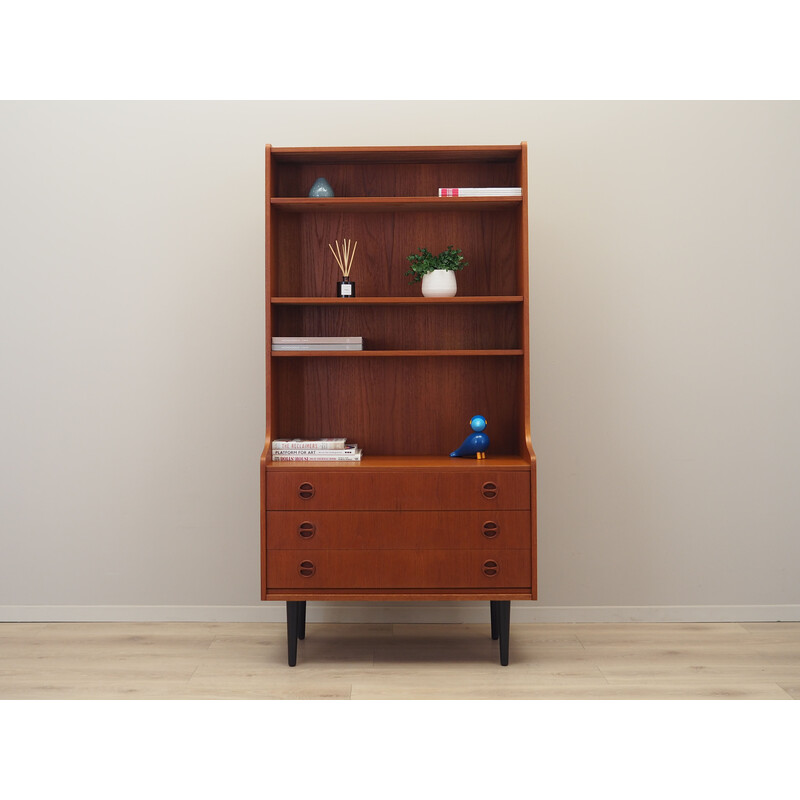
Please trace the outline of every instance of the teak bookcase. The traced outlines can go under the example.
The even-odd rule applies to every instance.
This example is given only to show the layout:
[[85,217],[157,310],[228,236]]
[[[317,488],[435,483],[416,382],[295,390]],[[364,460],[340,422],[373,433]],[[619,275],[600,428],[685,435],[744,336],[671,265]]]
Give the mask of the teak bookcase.
[[[297,640],[304,638],[306,601],[489,600],[492,636],[499,640],[501,665],[508,663],[510,601],[536,599],[536,463],[530,434],[527,179],[526,143],[514,146],[266,148],[266,441],[261,460],[261,598],[286,602],[289,665],[296,664]],[[418,284],[409,284],[407,256],[422,246],[438,253],[450,244],[461,249],[468,266],[457,273],[458,293],[454,298],[423,298]],[[315,438],[344,437],[364,449],[361,462],[272,462],[271,443],[275,438]],[[364,351],[271,351],[271,336],[363,336]],[[358,242],[351,275],[358,291],[355,298],[335,297],[340,271],[327,245],[345,238]],[[484,460],[449,457],[470,432],[468,422],[475,413],[485,416],[491,444]],[[439,198],[439,187],[499,187],[522,186],[522,196]],[[333,198],[308,198],[309,187],[324,176],[336,192]]]

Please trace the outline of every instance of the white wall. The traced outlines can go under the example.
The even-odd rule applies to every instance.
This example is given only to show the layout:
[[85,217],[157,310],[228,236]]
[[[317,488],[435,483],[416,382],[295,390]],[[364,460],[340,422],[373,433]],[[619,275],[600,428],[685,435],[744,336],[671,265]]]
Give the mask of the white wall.
[[[794,487],[800,439],[800,314],[800,103],[612,103],[490,102],[454,103],[0,103],[0,619],[281,619],[281,605],[259,603],[259,458],[264,436],[263,147],[273,146],[529,143],[534,442],[539,460],[540,601],[514,604],[518,620],[683,619],[800,619],[800,494]],[[489,612],[475,604],[317,604],[309,619],[483,619]]]

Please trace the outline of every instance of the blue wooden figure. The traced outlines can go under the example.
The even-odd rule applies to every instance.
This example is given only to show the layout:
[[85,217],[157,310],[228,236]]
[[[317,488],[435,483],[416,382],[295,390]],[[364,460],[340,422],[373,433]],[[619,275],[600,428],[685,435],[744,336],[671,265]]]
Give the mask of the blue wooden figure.
[[488,435],[483,432],[487,424],[486,419],[481,415],[476,415],[471,418],[469,425],[474,432],[467,436],[458,449],[450,453],[450,457],[470,457],[474,456],[478,459],[485,459],[490,442]]

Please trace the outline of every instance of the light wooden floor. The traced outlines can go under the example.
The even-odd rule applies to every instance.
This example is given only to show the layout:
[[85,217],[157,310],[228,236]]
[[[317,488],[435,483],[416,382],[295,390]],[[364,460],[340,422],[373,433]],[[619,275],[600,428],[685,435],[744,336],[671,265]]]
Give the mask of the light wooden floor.
[[606,624],[523,624],[511,622],[510,666],[500,667],[497,642],[491,640],[488,624],[308,624],[306,639],[299,643],[297,667],[286,666],[285,625],[267,623],[0,623],[0,699],[212,699],[784,699],[800,699],[800,623]]

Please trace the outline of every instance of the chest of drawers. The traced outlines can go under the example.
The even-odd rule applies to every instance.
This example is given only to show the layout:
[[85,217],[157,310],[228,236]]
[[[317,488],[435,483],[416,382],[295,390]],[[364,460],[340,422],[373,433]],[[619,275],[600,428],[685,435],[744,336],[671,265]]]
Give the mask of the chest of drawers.
[[464,470],[441,472],[423,470],[387,471],[341,468],[324,470],[298,469],[266,473],[266,586],[270,595],[301,592],[310,597],[321,590],[347,591],[404,592],[515,589],[531,595],[531,573],[530,473],[522,471]]

